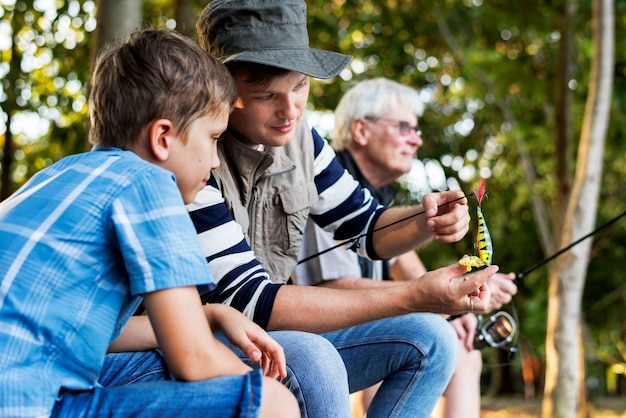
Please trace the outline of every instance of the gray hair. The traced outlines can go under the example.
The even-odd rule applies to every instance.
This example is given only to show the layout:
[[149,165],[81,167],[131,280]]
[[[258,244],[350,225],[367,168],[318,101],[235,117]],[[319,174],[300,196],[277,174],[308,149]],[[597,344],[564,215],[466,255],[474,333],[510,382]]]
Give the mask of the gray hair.
[[335,110],[335,119],[331,145],[337,151],[349,148],[353,140],[351,130],[351,124],[354,119],[368,117],[375,118],[383,116],[391,109],[396,109],[403,107],[412,109],[415,115],[422,115],[423,105],[417,90],[386,78],[375,78],[367,80],[360,81],[347,91],[340,100]]

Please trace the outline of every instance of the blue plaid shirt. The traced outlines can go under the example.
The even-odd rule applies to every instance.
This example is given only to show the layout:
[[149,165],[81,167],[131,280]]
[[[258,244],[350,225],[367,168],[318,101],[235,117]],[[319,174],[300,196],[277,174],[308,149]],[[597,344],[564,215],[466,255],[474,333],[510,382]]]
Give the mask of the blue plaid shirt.
[[196,233],[172,174],[141,159],[133,153],[116,149],[107,149],[71,156],[36,174],[29,183],[0,205],[0,416],[49,416],[61,388],[89,389],[95,386],[108,345],[115,339],[140,302],[141,294],[167,288],[213,283],[200,248]]

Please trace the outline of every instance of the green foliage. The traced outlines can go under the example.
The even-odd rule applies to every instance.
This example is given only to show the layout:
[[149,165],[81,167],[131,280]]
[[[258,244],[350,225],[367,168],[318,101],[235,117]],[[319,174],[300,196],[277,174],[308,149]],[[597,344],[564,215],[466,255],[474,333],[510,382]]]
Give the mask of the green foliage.
[[[95,0],[74,0],[50,2],[16,0],[1,0],[3,6],[0,18],[2,53],[0,102],[2,106],[2,117],[0,121],[0,146],[4,146],[7,122],[12,122],[14,136],[10,172],[11,184],[0,185],[14,191],[37,171],[49,165],[66,155],[87,150],[87,99],[90,74],[90,39],[95,26]],[[175,28],[174,11],[170,0],[155,0],[144,3],[144,27]],[[192,6],[198,16],[206,2],[201,0],[194,0]],[[16,45],[16,56],[11,56],[11,44]],[[11,60],[16,62],[17,66],[11,67]]]
[[[314,47],[334,50],[355,56],[349,68],[335,80],[314,83],[311,100],[316,109],[332,109],[340,96],[354,81],[379,76],[390,77],[428,93],[425,111],[420,120],[425,143],[418,153],[422,160],[440,160],[450,184],[458,183],[466,193],[476,187],[478,175],[486,175],[490,196],[483,206],[494,244],[494,259],[504,271],[523,271],[550,254],[542,254],[530,199],[537,194],[546,202],[551,217],[556,205],[554,121],[555,80],[557,76],[562,2],[475,2],[432,2],[344,0],[328,1],[308,0],[311,42]],[[626,331],[622,306],[626,303],[619,266],[623,266],[624,220],[611,231],[595,238],[582,309],[596,305],[594,316],[586,318],[596,338],[617,325],[622,340]],[[624,39],[626,2],[618,1],[616,6],[617,44],[614,102],[608,139],[598,225],[626,209],[624,195],[624,118],[620,117],[626,109],[626,73]],[[591,51],[590,2],[579,2],[574,23],[574,73],[569,84],[572,94],[572,129],[575,139],[580,133],[587,90]],[[543,351],[547,294],[547,269],[543,267],[525,278],[516,301],[520,314],[522,338],[539,353]],[[431,244],[418,252],[428,267],[434,269],[473,251],[474,225],[467,238],[456,245]],[[520,165],[520,139],[530,153],[537,177],[536,184],[529,186]],[[420,200],[401,182],[398,204],[408,204]],[[614,304],[601,304],[608,296]],[[570,157],[575,157],[575,143]]]
[[[539,194],[551,212],[556,207],[554,123],[555,80],[558,61],[560,11],[563,2],[530,0],[525,2],[465,0],[461,1],[367,0],[308,0],[310,46],[346,53],[355,57],[347,69],[333,80],[313,80],[310,101],[311,109],[332,110],[343,93],[354,81],[380,76],[389,77],[421,90],[425,101],[425,113],[419,118],[425,143],[418,155],[423,162],[440,165],[447,181],[443,184],[426,184],[435,190],[458,186],[467,193],[476,188],[481,175],[487,177],[488,198],[482,206],[494,243],[494,260],[505,271],[523,271],[545,257],[542,252],[530,198]],[[0,0],[3,6],[0,21],[0,40],[2,44],[0,146],[5,141],[5,123],[35,114],[15,130],[12,175],[12,191],[37,171],[66,155],[84,150],[87,127],[86,99],[89,76],[89,43],[94,26],[94,2],[82,0],[58,0],[54,2]],[[595,353],[604,353],[613,341],[626,339],[625,294],[621,270],[625,256],[625,219],[595,238],[583,303]],[[626,0],[616,1],[616,61],[613,104],[606,153],[598,225],[626,210],[625,189],[626,125],[626,65]],[[526,276],[516,299],[523,341],[537,353],[543,352],[547,290],[547,274],[545,266]],[[572,130],[576,139],[580,133],[587,90],[590,54],[590,2],[579,2],[574,23],[574,71],[570,85],[573,96]],[[452,245],[433,243],[419,252],[429,269],[446,265],[474,249],[475,219],[469,234],[462,242]],[[174,27],[172,2],[167,0],[143,1],[145,26]],[[526,146],[537,174],[536,184],[528,185],[520,161],[520,142]],[[401,181],[398,204],[414,203],[423,196]],[[38,135],[30,136],[27,129],[43,120],[48,123]],[[11,40],[16,42],[19,66],[11,68]],[[198,15],[207,1],[194,0],[194,10]],[[472,215],[476,199],[469,198]]]
[[[0,127],[1,142],[4,143],[7,120],[11,118],[14,127],[15,155],[11,171],[14,184],[9,186],[14,189],[34,173],[69,153],[83,151],[85,146],[87,103],[87,81],[89,77],[89,32],[94,28],[93,3],[76,1],[56,2],[55,7],[34,1],[21,1],[11,2],[5,0],[0,22],[5,29],[11,27],[13,31],[3,31],[3,44],[10,45],[15,44],[16,57],[11,56],[11,47],[3,51],[1,69],[3,80],[0,98],[3,108],[3,123]],[[17,66],[7,66],[13,59]]]

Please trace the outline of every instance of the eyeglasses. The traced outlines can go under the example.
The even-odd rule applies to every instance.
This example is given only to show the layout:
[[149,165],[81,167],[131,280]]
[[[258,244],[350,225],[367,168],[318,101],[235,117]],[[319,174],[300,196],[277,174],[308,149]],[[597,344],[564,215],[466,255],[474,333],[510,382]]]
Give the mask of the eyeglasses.
[[381,122],[386,123],[398,130],[399,133],[404,136],[407,136],[414,132],[416,135],[421,137],[422,133],[421,129],[417,125],[413,126],[409,123],[405,121],[386,118],[370,117],[363,118],[373,123]]

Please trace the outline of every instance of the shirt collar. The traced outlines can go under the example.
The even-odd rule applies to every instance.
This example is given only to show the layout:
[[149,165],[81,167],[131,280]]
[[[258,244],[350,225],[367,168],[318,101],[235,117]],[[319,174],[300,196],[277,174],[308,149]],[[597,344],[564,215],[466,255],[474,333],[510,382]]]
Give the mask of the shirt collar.
[[337,151],[337,158],[343,167],[347,169],[364,188],[368,189],[377,200],[382,204],[386,206],[392,203],[394,198],[397,193],[397,189],[392,185],[388,184],[380,188],[375,188],[364,176],[350,153],[346,150]]

